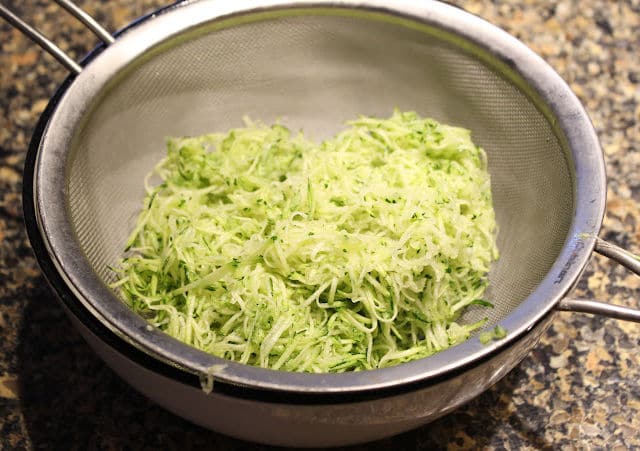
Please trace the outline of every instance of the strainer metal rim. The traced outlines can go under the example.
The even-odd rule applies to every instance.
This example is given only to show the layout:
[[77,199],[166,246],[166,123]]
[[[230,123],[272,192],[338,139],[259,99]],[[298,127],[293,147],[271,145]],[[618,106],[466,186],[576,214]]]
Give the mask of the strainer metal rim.
[[[35,219],[51,260],[77,301],[105,326],[129,344],[158,360],[192,374],[257,389],[307,394],[332,394],[386,389],[440,378],[486,358],[528,331],[549,312],[573,286],[587,264],[604,216],[606,185],[603,155],[596,134],[582,105],[559,75],[543,60],[514,37],[481,19],[449,5],[417,0],[402,0],[390,4],[381,0],[354,1],[306,0],[301,1],[273,0],[226,2],[202,0],[182,3],[135,25],[120,36],[115,43],[96,55],[70,84],[53,112],[40,140],[33,180]],[[220,359],[186,345],[157,330],[150,330],[144,320],[130,311],[94,273],[75,239],[74,231],[66,205],[66,156],[75,129],[95,98],[110,81],[138,56],[171,38],[206,23],[232,17],[245,17],[251,13],[284,10],[301,12],[321,10],[327,13],[331,10],[348,10],[361,15],[381,14],[443,30],[467,42],[471,51],[477,51],[488,64],[499,65],[548,117],[571,151],[575,196],[574,214],[567,240],[550,271],[534,292],[500,323],[510,332],[506,339],[485,346],[473,339],[428,358],[385,369],[343,374],[302,374],[262,369]]]

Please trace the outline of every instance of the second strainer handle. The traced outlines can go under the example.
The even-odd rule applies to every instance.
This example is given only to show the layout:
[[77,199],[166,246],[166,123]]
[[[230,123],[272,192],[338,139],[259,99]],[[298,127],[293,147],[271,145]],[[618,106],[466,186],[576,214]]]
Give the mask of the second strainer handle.
[[[33,41],[62,64],[72,73],[76,75],[82,71],[82,67],[70,57],[61,49],[37,30],[32,27],[11,11],[7,7],[0,3],[0,17],[4,18],[7,22]],[[114,37],[96,21],[70,0],[54,0],[61,6],[80,21],[90,30],[107,46],[115,41]]]
[[[628,307],[620,306],[598,301],[575,299],[564,299],[559,302],[557,309],[563,311],[568,311],[594,314],[598,314],[612,318],[620,319],[640,323],[640,310]],[[640,276],[640,258],[630,252],[604,240],[597,238],[594,250],[600,254],[609,258],[624,266],[636,274]]]

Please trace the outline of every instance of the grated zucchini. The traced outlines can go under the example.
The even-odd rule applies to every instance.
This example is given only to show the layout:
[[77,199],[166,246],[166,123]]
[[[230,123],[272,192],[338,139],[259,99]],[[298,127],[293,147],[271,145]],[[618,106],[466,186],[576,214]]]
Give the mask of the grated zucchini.
[[117,268],[118,281],[114,284],[128,304],[156,327],[186,343],[217,356],[247,364],[290,371],[333,372],[379,368],[426,357],[463,341],[485,321],[463,325],[455,321],[469,304],[491,305],[482,299],[491,262],[499,256],[495,242],[496,228],[485,152],[470,140],[470,131],[419,117],[416,113],[395,111],[389,119],[361,117],[332,139],[317,144],[279,124],[268,126],[247,120],[245,127],[197,137],[168,139],[166,156],[152,172],[163,180],[157,187],[150,186],[151,173],[145,182],[148,193],[136,225],[127,242],[126,253]]

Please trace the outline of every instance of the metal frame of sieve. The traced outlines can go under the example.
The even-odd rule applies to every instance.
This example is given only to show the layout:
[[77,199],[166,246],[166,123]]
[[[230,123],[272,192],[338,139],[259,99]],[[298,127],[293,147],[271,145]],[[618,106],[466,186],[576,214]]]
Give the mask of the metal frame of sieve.
[[[354,1],[305,0],[296,2],[281,0],[222,2],[203,0],[181,3],[141,20],[119,33],[113,43],[97,23],[89,27],[105,42],[78,66],[48,41],[0,5],[0,14],[51,52],[73,72],[45,114],[42,134],[34,136],[33,146],[37,153],[33,171],[33,185],[24,189],[33,195],[33,204],[25,209],[27,221],[37,224],[37,232],[55,275],[63,281],[65,294],[115,335],[143,354],[186,373],[259,390],[315,395],[355,394],[404,387],[441,378],[491,357],[524,335],[554,310],[567,310],[601,314],[640,322],[640,311],[599,302],[563,299],[579,278],[594,249],[640,274],[640,262],[631,254],[597,238],[605,209],[606,181],[603,156],[596,134],[580,102],[553,69],[518,40],[481,19],[445,4],[408,0],[390,3],[380,0]],[[436,30],[442,39],[462,48],[494,69],[526,95],[548,120],[570,154],[574,194],[573,216],[566,240],[548,273],[528,297],[499,323],[510,332],[505,339],[485,346],[473,339],[433,356],[394,367],[357,373],[331,374],[301,374],[261,369],[217,358],[182,343],[157,330],[150,329],[144,320],[130,311],[103,282],[89,263],[78,241],[68,207],[67,161],[76,129],[96,98],[104,92],[105,87],[117,82],[133,61],[160,48],[171,39],[184,36],[204,24],[219,23],[222,28],[283,14],[303,15],[309,12],[352,16],[372,20],[384,20],[404,26]],[[56,0],[87,25],[88,19],[67,0]]]

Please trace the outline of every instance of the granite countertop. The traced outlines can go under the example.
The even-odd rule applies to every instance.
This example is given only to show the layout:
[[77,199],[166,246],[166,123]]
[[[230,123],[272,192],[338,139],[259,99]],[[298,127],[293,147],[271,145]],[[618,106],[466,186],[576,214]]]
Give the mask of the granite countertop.
[[[21,202],[22,169],[26,150],[37,119],[66,73],[54,60],[0,20],[0,449],[41,448],[64,449],[136,449],[209,448],[225,450],[245,449],[251,445],[201,429],[161,409],[129,387],[98,359],[74,330],[39,271],[23,228]],[[561,313],[529,356],[496,385],[465,406],[434,423],[393,438],[351,449],[514,448],[600,448],[625,449],[640,447],[640,325],[586,315]],[[456,1],[457,5],[511,32],[547,60],[571,86],[590,114],[604,149],[609,180],[607,210],[601,237],[640,253],[640,56],[640,2],[636,0],[566,0]],[[39,0],[24,2],[16,0],[4,2],[75,57],[85,54],[97,40],[52,2]],[[639,307],[640,278],[603,258],[594,256],[573,296],[601,299],[624,305]],[[125,0],[94,2],[78,2],[111,31],[167,2],[156,0]]]

